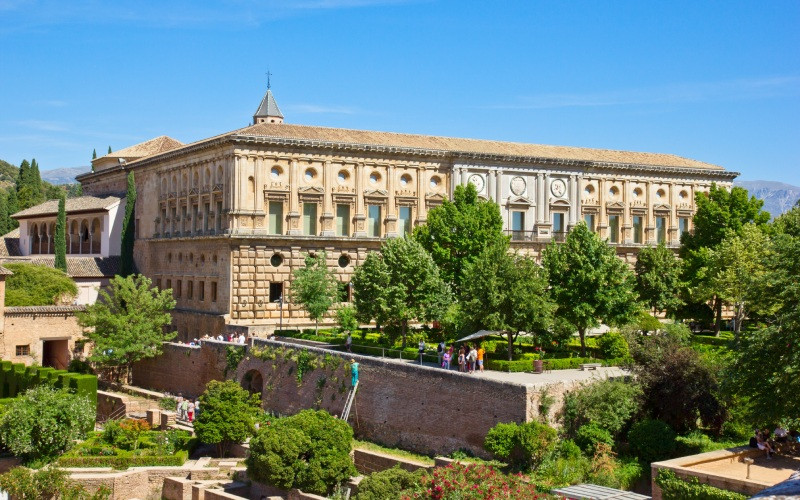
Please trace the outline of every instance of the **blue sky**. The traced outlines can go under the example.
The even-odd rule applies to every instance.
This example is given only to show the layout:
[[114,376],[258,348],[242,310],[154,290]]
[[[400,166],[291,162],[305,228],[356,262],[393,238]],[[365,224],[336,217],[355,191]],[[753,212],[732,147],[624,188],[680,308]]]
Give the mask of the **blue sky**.
[[0,0],[0,158],[18,165],[23,158],[35,157],[43,169],[87,165],[93,148],[103,154],[109,145],[115,150],[164,134],[188,143],[247,125],[265,90],[267,68],[273,73],[272,89],[289,123],[578,146],[672,153],[714,163],[742,173],[741,179],[764,179],[800,184],[800,1],[735,2],[595,1],[556,2],[349,0],[166,2],[141,0],[134,2]]

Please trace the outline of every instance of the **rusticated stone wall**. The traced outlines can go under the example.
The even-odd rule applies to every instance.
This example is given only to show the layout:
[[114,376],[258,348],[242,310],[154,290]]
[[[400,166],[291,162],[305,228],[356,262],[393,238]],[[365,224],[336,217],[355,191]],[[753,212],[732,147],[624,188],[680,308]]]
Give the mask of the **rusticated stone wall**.
[[187,397],[197,397],[203,392],[207,383],[212,380],[225,380],[226,348],[231,344],[226,342],[204,341],[202,347],[193,347],[181,344],[165,343],[163,347],[163,354],[155,358],[146,359],[136,363],[133,367],[132,379],[133,385],[153,390],[176,394],[181,393]]

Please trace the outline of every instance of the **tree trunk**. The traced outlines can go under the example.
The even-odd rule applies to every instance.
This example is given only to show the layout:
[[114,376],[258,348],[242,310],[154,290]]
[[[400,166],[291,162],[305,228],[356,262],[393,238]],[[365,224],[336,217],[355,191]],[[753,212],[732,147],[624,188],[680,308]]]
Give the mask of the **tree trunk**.
[[586,329],[584,328],[579,328],[578,331],[580,339],[581,345],[581,357],[586,357],[586,350],[585,335]]
[[318,335],[318,318],[316,318],[315,323],[315,336]]
[[405,350],[406,344],[406,338],[407,324],[407,320],[402,320],[401,325],[401,331],[402,341],[401,348]]
[[513,354],[513,334],[510,332],[507,333],[508,341],[508,360],[512,362]]
[[715,309],[716,315],[715,328],[714,333],[717,338],[720,334],[722,323],[722,301],[719,297],[715,297]]
[[734,344],[738,349],[740,330],[741,332],[741,325],[745,315],[744,312],[744,305],[740,303],[736,305],[734,319]]

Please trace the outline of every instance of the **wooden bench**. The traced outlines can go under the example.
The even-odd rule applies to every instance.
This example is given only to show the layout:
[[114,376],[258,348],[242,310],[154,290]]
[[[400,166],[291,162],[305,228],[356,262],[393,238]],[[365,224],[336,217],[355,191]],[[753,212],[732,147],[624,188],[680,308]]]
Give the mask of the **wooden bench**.
[[597,368],[602,366],[602,364],[600,363],[585,363],[579,365],[581,371],[586,370],[596,370]]

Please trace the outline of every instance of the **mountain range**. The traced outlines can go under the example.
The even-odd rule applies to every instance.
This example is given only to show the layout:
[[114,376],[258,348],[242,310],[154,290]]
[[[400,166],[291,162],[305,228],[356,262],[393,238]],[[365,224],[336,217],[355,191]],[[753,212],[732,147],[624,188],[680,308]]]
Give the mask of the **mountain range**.
[[45,170],[40,172],[42,180],[49,182],[55,185],[72,184],[76,182],[75,178],[76,176],[90,171],[91,167],[87,166],[83,166],[79,167],[74,167],[60,168],[49,170]]
[[784,183],[773,181],[753,180],[755,181],[735,181],[734,185],[740,186],[748,190],[749,194],[758,198],[764,201],[763,209],[768,212],[774,217],[778,216],[792,208],[800,198],[800,187]]

